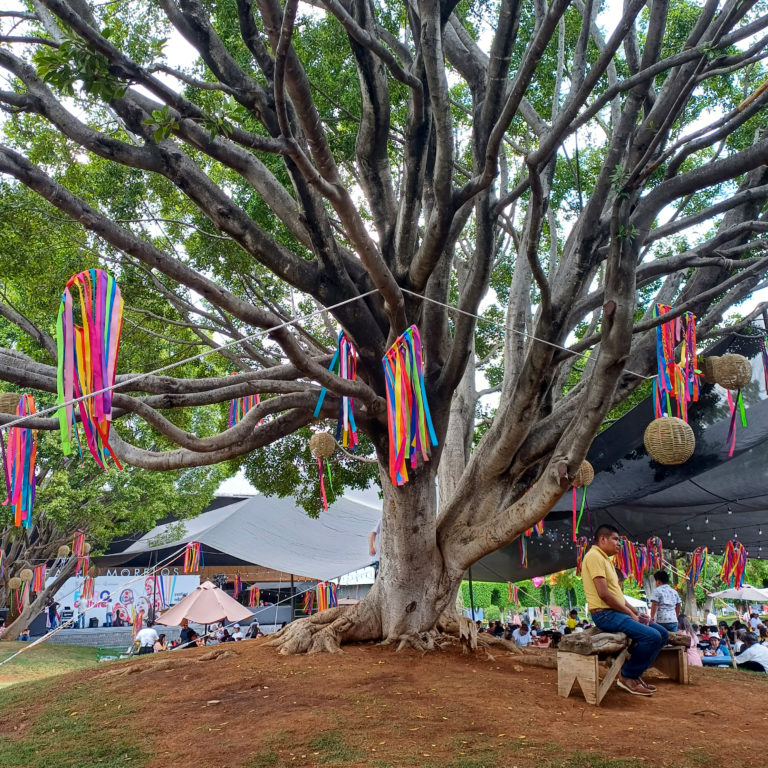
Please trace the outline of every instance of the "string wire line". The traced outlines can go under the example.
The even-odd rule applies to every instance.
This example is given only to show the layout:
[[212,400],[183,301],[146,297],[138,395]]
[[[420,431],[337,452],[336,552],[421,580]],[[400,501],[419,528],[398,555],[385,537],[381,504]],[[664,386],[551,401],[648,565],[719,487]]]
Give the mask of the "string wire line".
[[134,375],[130,378],[103,388],[93,392],[36,412],[36,413],[15,419],[0,426],[0,431],[5,430],[37,417],[56,412],[62,408],[72,405],[100,394],[122,388],[148,377],[167,371],[193,361],[198,360],[220,351],[269,334],[281,329],[294,325],[345,305],[366,298],[379,290],[373,289],[362,294],[322,308],[306,315],[292,319],[266,329],[261,329],[240,339],[230,341],[181,360],[160,367],[150,371]]

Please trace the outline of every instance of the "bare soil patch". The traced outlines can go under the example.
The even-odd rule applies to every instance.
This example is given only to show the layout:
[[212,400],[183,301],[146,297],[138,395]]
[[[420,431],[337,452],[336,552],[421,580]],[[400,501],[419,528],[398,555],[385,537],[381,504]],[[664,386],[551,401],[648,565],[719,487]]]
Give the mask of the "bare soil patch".
[[[564,700],[556,695],[556,671],[521,664],[518,656],[505,653],[466,655],[455,649],[423,654],[368,645],[350,646],[341,655],[281,656],[258,640],[225,647],[228,652],[216,658],[205,648],[109,664],[83,674],[57,678],[57,689],[64,684],[73,696],[103,702],[102,717],[117,734],[125,728],[142,735],[148,768],[165,768],[169,765],[194,765],[200,768],[257,768],[261,766],[407,766],[477,768],[485,765],[614,768],[645,765],[681,768],[749,760],[745,747],[754,743],[755,757],[768,722],[768,679],[747,673],[716,669],[693,669],[689,687],[656,678],[659,690],[652,699],[634,697],[614,687],[599,708],[586,705],[579,692]],[[44,715],[45,701],[37,698],[0,722],[0,737],[22,738],[26,720]],[[122,722],[118,706],[131,713]]]

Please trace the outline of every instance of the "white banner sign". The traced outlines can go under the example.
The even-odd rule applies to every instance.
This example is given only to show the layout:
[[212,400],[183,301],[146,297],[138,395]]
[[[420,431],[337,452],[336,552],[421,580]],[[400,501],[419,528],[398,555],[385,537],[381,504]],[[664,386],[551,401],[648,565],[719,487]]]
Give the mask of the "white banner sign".
[[132,575],[112,575],[95,577],[93,599],[86,601],[81,600],[81,591],[84,579],[80,577],[69,578],[55,595],[59,617],[78,616],[78,626],[89,626],[89,620],[93,617],[98,619],[99,626],[128,625],[132,624],[137,613],[142,612],[145,624],[153,603],[156,615],[180,600],[199,586],[201,577],[194,575],[159,574],[155,577],[148,574],[139,577]]

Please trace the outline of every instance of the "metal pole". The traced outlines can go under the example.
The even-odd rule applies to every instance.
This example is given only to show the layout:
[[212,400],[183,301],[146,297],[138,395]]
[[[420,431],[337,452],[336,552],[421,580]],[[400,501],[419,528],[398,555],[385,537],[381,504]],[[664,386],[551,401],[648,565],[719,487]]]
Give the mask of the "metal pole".
[[294,621],[295,611],[295,597],[294,576],[295,575],[291,574],[290,579],[290,610],[290,621]]
[[471,615],[472,621],[475,621],[475,613],[473,593],[473,585],[471,571],[471,566],[468,570],[469,594],[470,599]]

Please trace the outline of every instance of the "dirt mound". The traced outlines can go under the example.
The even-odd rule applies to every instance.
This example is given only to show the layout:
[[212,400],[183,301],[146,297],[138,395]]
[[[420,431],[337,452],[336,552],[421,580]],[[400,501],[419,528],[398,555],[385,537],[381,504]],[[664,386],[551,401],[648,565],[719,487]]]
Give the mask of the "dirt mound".
[[[57,679],[57,689],[68,690],[67,705],[94,717],[117,739],[128,739],[128,731],[141,736],[144,758],[132,757],[130,765],[163,768],[169,765],[194,765],[198,768],[256,768],[260,766],[427,766],[478,768],[485,765],[610,768],[634,765],[682,767],[729,763],[765,731],[768,715],[761,704],[768,696],[768,681],[760,676],[715,669],[692,670],[692,685],[682,686],[658,678],[659,691],[651,700],[612,690],[599,708],[587,705],[578,693],[566,700],[556,696],[556,671],[520,664],[519,657],[497,651],[493,660],[451,649],[423,655],[367,645],[347,647],[342,655],[280,656],[261,641],[246,641],[217,656],[206,648],[108,664],[86,675]],[[46,700],[13,704],[0,723],[0,738],[21,739],[31,723],[45,722]]]

